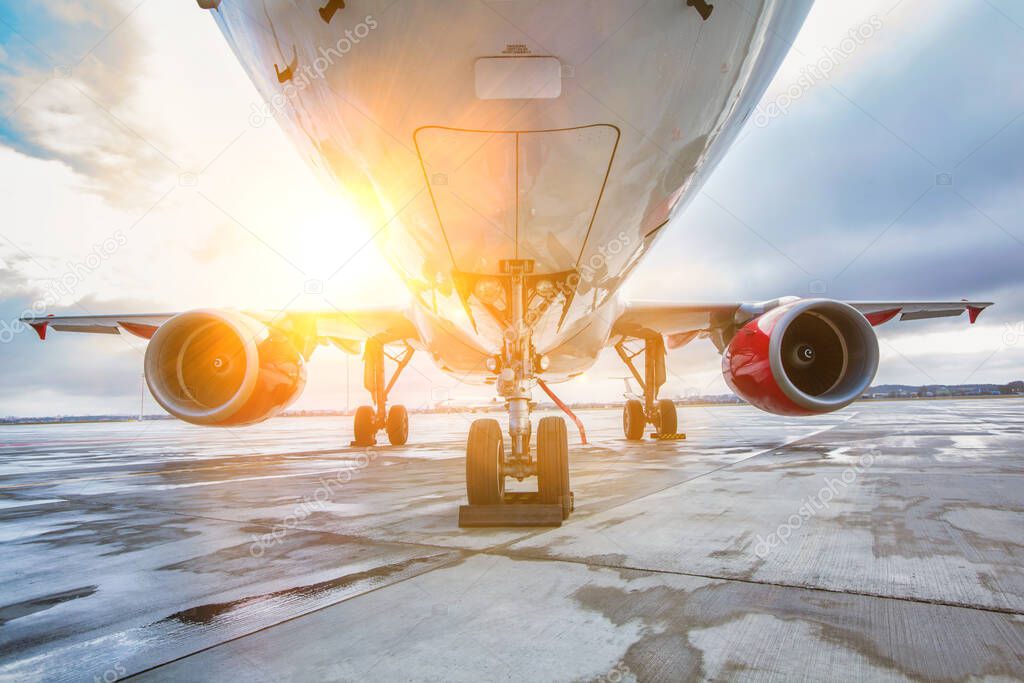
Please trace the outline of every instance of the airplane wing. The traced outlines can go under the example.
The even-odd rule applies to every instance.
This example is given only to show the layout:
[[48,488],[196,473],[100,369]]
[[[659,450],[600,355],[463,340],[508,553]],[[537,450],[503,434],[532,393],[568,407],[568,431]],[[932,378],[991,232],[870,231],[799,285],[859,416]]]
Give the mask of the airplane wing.
[[[254,311],[241,311],[246,315],[264,323],[296,333],[312,342],[331,343],[351,353],[357,353],[360,341],[375,338],[385,343],[418,339],[418,333],[405,314],[397,309],[369,309],[337,310],[322,312],[300,312],[274,313]],[[106,334],[119,334],[128,333],[148,340],[163,323],[174,317],[177,313],[143,314],[25,317],[20,320],[33,328],[41,339],[45,340],[48,331]]]
[[[640,338],[654,334],[664,335],[668,348],[677,348],[700,336],[710,336],[720,351],[739,326],[777,306],[796,301],[799,297],[784,297],[779,299],[755,303],[677,303],[650,301],[630,302],[613,325],[613,335],[622,338]],[[981,311],[990,306],[992,302],[961,301],[943,302],[908,301],[904,302],[845,302],[862,313],[872,325],[880,325],[898,316],[902,320],[914,320],[958,316],[967,311],[970,323],[974,323]]]

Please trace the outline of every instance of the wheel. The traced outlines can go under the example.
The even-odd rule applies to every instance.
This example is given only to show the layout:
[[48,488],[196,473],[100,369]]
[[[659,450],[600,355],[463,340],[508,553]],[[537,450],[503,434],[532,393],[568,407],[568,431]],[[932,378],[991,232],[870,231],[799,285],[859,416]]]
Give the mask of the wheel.
[[626,402],[623,412],[623,428],[626,439],[631,440],[639,440],[643,438],[646,422],[642,402],[636,399],[631,399]]
[[658,429],[658,434],[676,434],[678,429],[677,410],[674,402],[670,399],[660,399],[657,403],[659,420]]
[[407,409],[402,405],[395,405],[390,408],[387,415],[386,429],[389,441],[392,445],[400,446],[406,444],[409,430]]
[[470,505],[495,505],[503,502],[504,488],[504,475],[502,471],[504,456],[504,443],[502,431],[497,420],[488,418],[475,420],[471,425],[467,442],[466,471],[467,493]]
[[568,454],[568,441],[564,418],[553,416],[543,418],[539,421],[537,440],[537,470],[539,499],[542,504],[562,504],[562,518],[567,519],[572,509],[572,500],[569,483]]
[[375,442],[375,435],[376,431],[375,422],[375,415],[372,407],[363,405],[357,408],[354,418],[354,440],[357,445],[373,445]]

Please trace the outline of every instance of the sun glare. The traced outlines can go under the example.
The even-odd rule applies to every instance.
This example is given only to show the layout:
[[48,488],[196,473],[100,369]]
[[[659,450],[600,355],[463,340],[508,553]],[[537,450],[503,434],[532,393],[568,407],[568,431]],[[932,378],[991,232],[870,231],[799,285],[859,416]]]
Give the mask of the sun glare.
[[358,211],[350,202],[340,197],[325,197],[323,203],[314,207],[296,221],[295,236],[298,247],[297,254],[300,261],[297,265],[315,277],[326,279],[361,248],[370,237]]

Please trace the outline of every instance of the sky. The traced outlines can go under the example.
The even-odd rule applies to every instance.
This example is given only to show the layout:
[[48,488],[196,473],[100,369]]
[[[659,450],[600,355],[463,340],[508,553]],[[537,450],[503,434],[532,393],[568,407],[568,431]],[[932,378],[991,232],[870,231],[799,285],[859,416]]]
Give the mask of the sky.
[[[130,337],[53,334],[43,344],[13,321],[35,305],[45,313],[158,312],[203,307],[322,309],[324,295],[340,307],[406,303],[404,291],[349,208],[309,170],[274,121],[251,115],[261,101],[208,14],[191,2],[156,0],[54,0],[41,4],[0,1],[0,318],[0,415],[130,413],[139,409],[144,344]],[[876,383],[1000,383],[1024,377],[1024,81],[1024,4],[1010,0],[869,0],[857,3],[818,0],[782,68],[729,154],[626,286],[628,297],[672,300],[757,301],[788,294],[865,300],[972,299],[998,302],[970,327],[963,318],[887,325],[879,329],[882,358]],[[327,347],[317,350],[298,409],[343,408],[365,402],[359,361]],[[665,396],[726,393],[718,355],[709,343],[699,342],[671,354]],[[414,406],[491,397],[492,389],[461,386],[418,356],[395,387],[395,400]],[[620,399],[624,370],[613,351],[605,353],[594,369],[559,390],[569,400]],[[307,293],[309,281],[323,281],[324,294]],[[160,412],[152,398],[142,393],[146,413]]]

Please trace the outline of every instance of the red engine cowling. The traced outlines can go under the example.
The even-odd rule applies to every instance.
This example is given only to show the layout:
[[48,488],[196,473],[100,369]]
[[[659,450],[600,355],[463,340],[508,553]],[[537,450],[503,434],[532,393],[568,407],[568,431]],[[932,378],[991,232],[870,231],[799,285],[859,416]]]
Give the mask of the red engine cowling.
[[781,415],[804,415],[830,412],[844,407],[857,399],[870,384],[876,373],[879,357],[877,338],[871,325],[859,311],[844,303],[825,299],[805,299],[782,305],[745,324],[730,342],[723,356],[723,373],[727,382],[736,394],[762,410]]
[[151,392],[157,402],[173,416],[190,423],[211,426],[236,426],[259,422],[278,414],[299,396],[306,383],[304,358],[287,335],[243,314],[213,310],[195,310],[177,315],[161,325],[149,342],[145,358],[145,377]]

